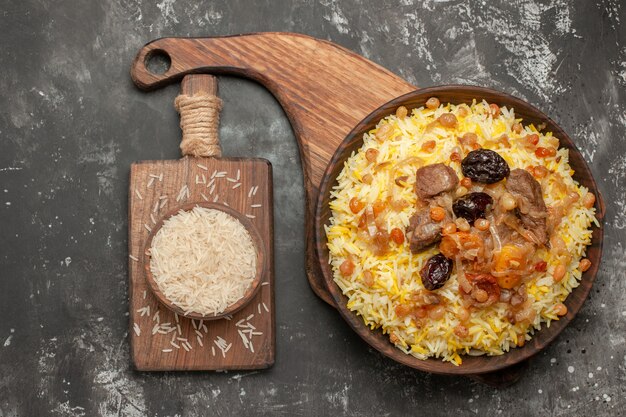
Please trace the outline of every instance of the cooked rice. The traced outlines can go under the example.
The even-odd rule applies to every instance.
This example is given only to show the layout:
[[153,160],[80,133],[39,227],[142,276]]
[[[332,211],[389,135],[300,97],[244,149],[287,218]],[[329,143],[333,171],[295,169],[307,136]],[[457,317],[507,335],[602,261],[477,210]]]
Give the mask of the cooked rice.
[[[457,138],[467,132],[476,132],[480,146],[498,151],[512,169],[541,165],[561,175],[567,185],[575,188],[582,198],[589,191],[571,178],[574,172],[568,164],[568,149],[558,149],[557,158],[542,159],[527,150],[515,139],[534,133],[539,135],[539,146],[547,147],[556,140],[550,132],[540,132],[531,124],[525,126],[519,135],[512,131],[512,125],[522,120],[515,118],[513,109],[502,108],[500,117],[491,118],[488,103],[474,101],[471,106],[462,106],[470,113],[464,118],[458,114],[459,106],[449,104],[432,111],[423,107],[413,110],[410,116],[401,119],[392,114],[380,121],[376,128],[365,134],[363,146],[348,159],[331,193],[330,205],[332,216],[326,230],[334,279],[348,299],[347,307],[361,316],[366,326],[397,337],[396,347],[418,358],[438,357],[457,365],[462,364],[461,354],[499,355],[522,343],[518,338],[529,340],[534,332],[558,318],[553,307],[564,300],[581,279],[579,263],[592,236],[591,223],[597,223],[594,209],[584,208],[581,197],[555,231],[565,242],[573,260],[568,266],[565,278],[556,284],[551,275],[559,261],[543,249],[542,257],[548,264],[548,271],[527,283],[527,291],[537,315],[531,325],[522,323],[512,324],[506,319],[506,305],[498,303],[486,308],[473,310],[467,324],[470,336],[462,340],[452,331],[460,322],[456,315],[461,303],[455,272],[437,294],[445,299],[446,313],[441,320],[430,320],[422,327],[417,327],[410,316],[399,318],[394,310],[410,293],[424,289],[418,274],[425,261],[438,252],[436,245],[418,254],[411,254],[407,242],[399,246],[393,246],[387,255],[376,256],[357,237],[358,216],[349,210],[349,201],[353,196],[368,204],[388,197],[389,174],[394,164],[374,170],[365,158],[365,150],[372,147],[380,152],[377,162],[389,161],[396,162],[412,156],[420,158],[421,162],[406,165],[395,171],[397,176],[407,175],[409,187],[396,187],[397,196],[410,202],[411,206],[399,212],[391,212],[386,216],[387,230],[397,227],[404,231],[415,211],[416,198],[413,188],[416,170],[419,166],[443,162],[455,169],[462,179],[460,163],[448,160],[453,148],[460,145]],[[549,206],[566,196],[555,188],[553,174],[542,181],[545,202]],[[445,111],[456,114],[458,121],[457,129],[448,129],[435,125],[427,126]],[[340,274],[339,267],[350,254],[355,264],[354,273],[346,278]],[[391,133],[383,143],[376,141],[375,133],[384,125],[391,125]],[[372,270],[376,279],[371,289],[363,281],[363,270]],[[421,150],[422,144],[431,140],[436,141],[436,150],[430,153]],[[511,145],[510,149],[495,139],[504,134],[508,135]],[[360,181],[365,174],[371,174],[374,178],[370,186]]]
[[182,211],[166,220],[153,239],[150,251],[151,257],[150,268],[157,284],[167,299],[187,313],[193,312],[205,315],[217,315],[242,298],[254,279],[256,272],[256,254],[254,245],[248,231],[237,219],[222,211],[200,207],[196,207],[189,211]]

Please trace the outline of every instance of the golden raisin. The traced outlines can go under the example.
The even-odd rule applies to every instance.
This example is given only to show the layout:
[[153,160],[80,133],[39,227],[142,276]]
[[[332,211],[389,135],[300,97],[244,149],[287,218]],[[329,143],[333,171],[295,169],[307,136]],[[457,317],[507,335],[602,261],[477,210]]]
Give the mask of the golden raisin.
[[544,178],[548,175],[549,171],[546,167],[542,165],[534,166],[531,173],[537,178]]
[[432,110],[436,109],[440,106],[440,102],[438,98],[434,97],[432,97],[428,99],[425,104],[427,108]]
[[395,184],[402,187],[406,185],[406,181],[408,180],[408,176],[404,175],[406,176],[401,176],[396,178],[395,180]]
[[379,127],[375,135],[377,140],[380,142],[382,142],[386,140],[391,132],[392,128],[390,124],[384,124],[383,126]]
[[373,176],[370,174],[365,174],[362,178],[362,182],[366,184],[371,184],[373,180]]
[[456,336],[462,339],[466,338],[469,334],[469,332],[467,328],[465,326],[461,325],[457,325],[454,329],[454,332]]
[[339,269],[340,273],[344,276],[348,276],[352,274],[354,271],[354,264],[350,259],[346,259],[340,266]]
[[556,304],[553,309],[554,313],[558,316],[563,316],[567,314],[568,310],[566,306],[562,303],[558,303],[560,304]]
[[457,119],[455,115],[451,113],[445,113],[440,116],[437,119],[442,126],[448,128],[455,128],[457,125]]
[[445,235],[449,235],[455,233],[457,230],[456,224],[452,222],[449,222],[444,225],[442,229],[442,234]]
[[537,147],[536,151],[535,149],[535,154],[537,157],[544,158],[552,157],[556,156],[556,149],[551,147],[547,148],[543,147]]
[[534,146],[536,146],[537,145],[539,140],[539,136],[536,134],[530,134],[524,138],[527,144]]
[[365,207],[365,203],[364,203],[355,197],[354,197],[350,200],[349,205],[349,207],[351,211],[355,214],[359,212]]
[[407,108],[404,106],[399,106],[396,110],[396,117],[402,119],[407,116],[408,112]]
[[493,103],[489,105],[490,113],[493,116],[491,117],[496,117],[500,112],[500,107],[496,104]]
[[562,264],[558,264],[555,269],[552,275],[555,282],[559,282],[564,278],[566,271],[566,267]]
[[374,216],[377,217],[387,208],[387,203],[384,201],[378,200],[373,204],[373,208]]
[[438,222],[442,221],[445,217],[446,213],[445,211],[446,210],[441,207],[434,207],[430,208],[430,216],[433,221]]
[[591,261],[588,259],[585,258],[580,261],[579,266],[580,270],[583,272],[587,271],[591,266]]
[[468,177],[464,177],[460,182],[461,186],[465,187],[467,189],[471,188],[472,184],[472,180]]
[[404,234],[402,230],[398,228],[393,228],[390,233],[391,238],[397,245],[401,245],[403,243],[405,239]]
[[365,156],[368,162],[369,161],[371,163],[376,162],[379,152],[377,149],[372,148],[368,148],[365,153]]
[[436,146],[436,142],[433,140],[429,140],[422,144],[421,149],[422,151],[430,153],[434,150]]
[[594,194],[589,192],[583,197],[582,203],[583,202],[584,207],[589,209],[593,207],[595,203],[596,198]]

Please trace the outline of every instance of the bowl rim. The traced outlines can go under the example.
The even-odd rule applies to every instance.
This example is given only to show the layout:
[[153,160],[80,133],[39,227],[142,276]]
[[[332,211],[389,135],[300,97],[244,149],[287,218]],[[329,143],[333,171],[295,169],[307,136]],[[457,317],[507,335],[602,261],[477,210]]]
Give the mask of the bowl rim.
[[[168,211],[160,217],[150,232],[145,242],[142,257],[142,269],[148,286],[153,294],[162,305],[179,315],[190,319],[207,320],[217,320],[233,314],[245,307],[257,293],[266,274],[266,260],[265,249],[262,238],[255,225],[240,212],[224,204],[201,201],[182,204]],[[149,252],[153,240],[165,221],[182,211],[189,211],[196,207],[201,207],[221,211],[237,219],[249,233],[255,249],[256,257],[256,268],[255,277],[241,299],[227,307],[222,313],[215,315],[204,315],[194,312],[186,312],[172,302],[163,294],[155,280],[150,268],[151,256]]]
[[[605,208],[603,198],[586,161],[568,134],[554,121],[544,113],[529,103],[510,94],[484,87],[471,85],[449,84],[417,89],[384,103],[359,122],[345,137],[335,151],[324,172],[315,204],[315,228],[314,233],[316,254],[325,283],[341,316],[364,341],[384,355],[404,365],[427,372],[450,375],[470,375],[483,374],[502,370],[532,357],[549,345],[573,319],[587,298],[597,274],[602,257]],[[592,243],[585,249],[595,246],[598,252],[597,259],[589,270],[584,273],[577,287],[572,290],[565,301],[566,305],[568,301],[575,303],[574,309],[568,308],[568,313],[557,321],[552,321],[549,328],[543,324],[540,330],[535,330],[530,341],[520,348],[513,347],[502,355],[474,357],[463,355],[463,364],[457,366],[434,357],[422,360],[403,352],[392,345],[379,329],[371,330],[365,325],[361,317],[347,308],[346,303],[347,299],[334,281],[329,262],[326,236],[324,228],[329,217],[324,220],[324,211],[331,188],[336,181],[333,171],[349,157],[349,148],[356,149],[362,144],[367,126],[377,122],[397,108],[413,99],[419,99],[425,102],[427,98],[445,93],[455,93],[472,94],[476,100],[481,100],[488,96],[496,96],[496,102],[506,101],[519,113],[520,109],[533,114],[532,118],[539,119],[554,128],[550,129],[560,140],[559,148],[567,148],[570,153],[570,164],[572,160],[572,153],[581,164],[573,176],[578,182],[585,177],[590,191],[596,194],[596,216],[599,226],[593,229]],[[456,101],[445,99],[454,103],[467,103],[466,99]],[[386,339],[386,346],[381,345],[381,337]],[[570,301],[575,291],[577,295],[576,300]],[[472,366],[463,366],[471,360]],[[543,337],[539,343],[538,339],[540,333]],[[410,106],[409,111],[418,106]]]

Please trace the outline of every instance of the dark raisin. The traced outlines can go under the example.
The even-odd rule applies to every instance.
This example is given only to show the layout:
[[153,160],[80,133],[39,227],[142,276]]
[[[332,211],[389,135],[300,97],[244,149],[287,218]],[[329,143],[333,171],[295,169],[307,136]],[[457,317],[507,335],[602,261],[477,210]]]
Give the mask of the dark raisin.
[[470,152],[462,161],[461,165],[463,174],[475,181],[482,183],[491,184],[500,181],[509,175],[510,169],[506,161],[497,153],[488,149],[479,149]]
[[440,254],[438,254],[431,257],[422,268],[420,272],[422,283],[427,290],[432,291],[442,287],[450,277],[452,271],[453,261]]
[[471,223],[480,218],[484,218],[488,206],[493,205],[493,200],[491,196],[482,192],[474,192],[466,195],[453,203],[453,211],[456,216],[464,218]]

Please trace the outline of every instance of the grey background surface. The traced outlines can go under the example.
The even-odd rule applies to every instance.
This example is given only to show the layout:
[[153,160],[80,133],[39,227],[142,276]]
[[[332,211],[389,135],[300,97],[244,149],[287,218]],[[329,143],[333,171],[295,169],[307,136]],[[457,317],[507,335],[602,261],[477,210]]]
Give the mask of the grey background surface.
[[[411,1],[271,1],[185,2],[181,0],[25,1],[3,1],[0,8],[0,269],[0,416],[43,416],[350,415],[551,415],[610,416],[626,414],[626,255],[626,138],[626,9],[619,1]],[[127,309],[127,201],[129,164],[136,160],[177,158],[180,133],[173,103],[178,85],[149,93],[139,92],[131,83],[128,67],[141,45],[157,37],[225,35],[254,31],[295,31],[331,40],[371,59],[420,86],[450,83],[469,83],[492,87],[522,97],[551,115],[570,133],[590,164],[608,205],[604,257],[594,290],[576,319],[546,351],[533,359],[523,380],[509,388],[498,391],[464,378],[432,376],[398,365],[365,346],[339,316],[311,293],[304,274],[303,195],[301,167],[292,130],[278,103],[260,86],[246,80],[220,76],[220,91],[225,103],[220,131],[225,155],[267,157],[274,166],[277,359],[274,368],[260,372],[198,373],[136,373],[130,368]]]

